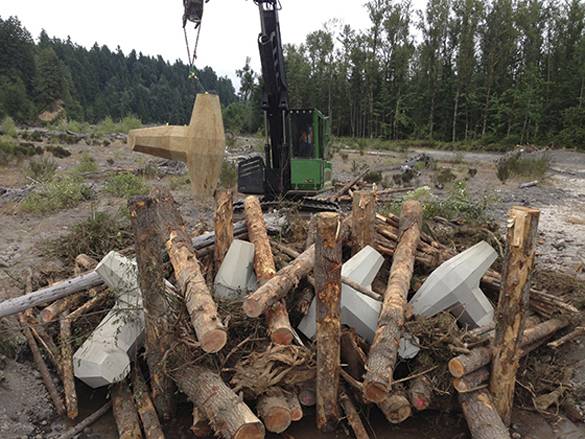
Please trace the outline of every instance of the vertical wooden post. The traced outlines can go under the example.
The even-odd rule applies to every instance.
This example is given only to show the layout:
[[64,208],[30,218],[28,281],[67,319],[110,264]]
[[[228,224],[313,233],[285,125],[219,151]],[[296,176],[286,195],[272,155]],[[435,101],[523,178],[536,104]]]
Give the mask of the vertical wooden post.
[[217,189],[214,194],[214,215],[215,237],[214,259],[215,265],[215,272],[218,271],[233,241],[233,191],[229,189]]
[[340,335],[341,327],[340,322],[341,300],[341,257],[342,243],[340,238],[341,228],[341,220],[339,214],[329,213],[319,213],[317,217],[317,232],[315,248],[315,275],[317,326],[316,334],[317,346],[317,428],[326,431],[332,431],[339,421],[341,412],[338,403],[339,371],[340,367]]
[[492,361],[491,379],[489,388],[494,400],[494,405],[505,426],[510,426],[516,374],[520,357],[520,346],[525,318],[525,313],[528,308],[531,272],[533,268],[537,233],[540,211],[523,207],[512,207],[508,213],[509,219],[506,251],[498,306],[496,310],[496,329]]
[[[275,276],[276,272],[276,267],[261,208],[258,198],[254,196],[248,196],[244,201],[244,206],[247,226],[250,241],[254,244],[254,267],[260,285],[264,285],[269,280]],[[267,308],[265,314],[269,333],[272,341],[277,344],[287,345],[292,342],[294,332],[290,323],[287,309],[284,300],[282,299],[272,306]]]
[[352,217],[352,256],[368,245],[373,245],[375,233],[374,223],[375,225],[376,201],[375,193],[370,191],[356,191],[353,196]]
[[168,320],[170,312],[166,297],[162,265],[162,255],[163,243],[158,233],[156,205],[151,197],[143,196],[137,196],[129,198],[128,207],[134,232],[139,284],[143,299],[143,304],[145,311],[145,338],[146,360],[151,375],[152,395],[154,405],[160,418],[167,421],[175,416],[176,409],[175,382],[163,373],[161,362],[165,354],[172,344],[171,326]]
[[414,268],[414,264],[419,241],[422,222],[422,206],[418,201],[410,200],[403,204],[401,211],[399,235],[391,266],[390,276],[388,282],[373,344],[368,357],[367,372],[364,378],[364,395],[367,400],[378,403],[387,398],[392,385],[393,374],[397,359],[397,351],[404,324],[404,308],[407,302],[407,297]]

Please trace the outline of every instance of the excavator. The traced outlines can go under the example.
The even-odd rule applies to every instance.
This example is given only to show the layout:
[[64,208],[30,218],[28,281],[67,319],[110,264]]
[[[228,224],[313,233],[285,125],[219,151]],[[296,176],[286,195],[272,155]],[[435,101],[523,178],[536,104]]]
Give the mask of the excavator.
[[[263,86],[261,106],[264,113],[265,151],[264,157],[254,157],[238,162],[238,192],[245,194],[263,195],[265,199],[272,200],[286,198],[299,199],[313,196],[330,188],[332,184],[332,164],[327,160],[329,153],[328,147],[330,139],[330,119],[315,109],[290,109],[278,13],[281,8],[279,0],[252,0],[259,7],[261,31],[258,40],[262,68]],[[204,0],[184,0],[183,27],[189,21],[199,27],[202,21]]]

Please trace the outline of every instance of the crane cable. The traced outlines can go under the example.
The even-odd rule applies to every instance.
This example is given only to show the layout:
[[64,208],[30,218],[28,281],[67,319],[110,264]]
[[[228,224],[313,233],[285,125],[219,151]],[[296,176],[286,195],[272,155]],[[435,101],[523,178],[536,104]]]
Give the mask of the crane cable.
[[194,49],[192,54],[189,48],[189,44],[188,39],[186,28],[185,26],[183,27],[184,31],[187,53],[188,53],[189,69],[189,74],[188,79],[195,79],[199,84],[206,94],[207,91],[197,76],[196,77],[194,63],[197,56],[197,50],[201,28],[201,23],[198,23],[197,28],[197,35]]

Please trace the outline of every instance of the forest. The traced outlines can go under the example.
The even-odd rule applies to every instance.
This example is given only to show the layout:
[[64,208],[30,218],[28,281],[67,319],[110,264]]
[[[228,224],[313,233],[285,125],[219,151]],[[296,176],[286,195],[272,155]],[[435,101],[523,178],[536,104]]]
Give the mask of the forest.
[[[338,20],[323,16],[323,27],[307,34],[304,44],[284,46],[291,108],[317,108],[330,116],[333,136],[393,140],[410,140],[478,145],[555,144],[563,147],[585,149],[585,2],[578,0],[428,0],[423,10],[415,10],[410,1],[372,0],[364,4],[371,19],[368,29],[354,29]],[[264,128],[260,107],[262,78],[248,63],[236,71],[241,88],[237,94],[230,79],[217,76],[211,66],[196,71],[200,84],[189,79],[189,66],[178,61],[171,65],[160,57],[153,58],[132,52],[128,55],[97,45],[88,50],[68,40],[62,41],[41,33],[36,43],[16,17],[10,17],[0,23],[0,117],[9,116],[20,122],[33,121],[40,110],[60,99],[64,101],[69,119],[94,123],[108,116],[116,120],[131,114],[145,122],[181,124],[188,120],[195,93],[203,88],[219,95],[223,106],[225,128],[243,133],[255,133]]]

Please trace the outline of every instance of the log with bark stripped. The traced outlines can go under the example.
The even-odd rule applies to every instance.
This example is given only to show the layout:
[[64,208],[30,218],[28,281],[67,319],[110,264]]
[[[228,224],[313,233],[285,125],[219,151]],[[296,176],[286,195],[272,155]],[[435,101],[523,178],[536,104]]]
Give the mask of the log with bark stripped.
[[[244,201],[244,206],[247,226],[250,240],[254,245],[254,267],[260,285],[263,285],[275,276],[276,270],[274,259],[259,200],[254,196],[248,196]],[[290,322],[285,302],[282,300],[267,308],[265,314],[268,328],[268,332],[273,343],[287,345],[292,342],[294,332]]]
[[224,346],[227,340],[227,331],[222,323],[212,296],[206,284],[203,276],[191,242],[185,231],[183,221],[180,214],[174,205],[174,201],[168,189],[158,187],[153,192],[157,208],[159,229],[172,263],[179,288],[183,295],[192,325],[203,350],[207,352],[217,352]]
[[176,370],[172,375],[179,387],[191,400],[209,421],[216,434],[226,439],[263,439],[265,435],[265,427],[249,408],[222,380],[218,375],[201,366],[189,366]]
[[374,192],[368,191],[358,191],[354,193],[352,208],[352,255],[356,254],[366,246],[372,246],[374,242],[375,226],[376,198]]
[[233,212],[233,191],[229,189],[216,189],[214,196],[214,213],[215,239],[214,256],[215,272],[217,273],[234,239]]
[[397,358],[397,352],[404,322],[404,308],[407,302],[407,297],[413,272],[415,259],[422,221],[422,207],[419,202],[410,200],[403,204],[401,214],[399,239],[393,259],[388,282],[373,344],[369,354],[366,374],[364,378],[364,395],[367,400],[374,402],[380,402],[388,397],[392,383],[392,377]]
[[[489,364],[492,358],[492,346],[475,348],[471,350],[471,355],[462,354],[454,358],[449,361],[449,369],[452,375],[457,378],[461,377]],[[557,318],[549,320],[527,329],[522,333],[520,347],[524,348],[538,341],[542,342],[553,333],[568,325],[568,321],[560,318]]]

